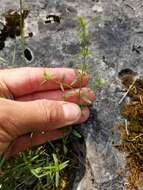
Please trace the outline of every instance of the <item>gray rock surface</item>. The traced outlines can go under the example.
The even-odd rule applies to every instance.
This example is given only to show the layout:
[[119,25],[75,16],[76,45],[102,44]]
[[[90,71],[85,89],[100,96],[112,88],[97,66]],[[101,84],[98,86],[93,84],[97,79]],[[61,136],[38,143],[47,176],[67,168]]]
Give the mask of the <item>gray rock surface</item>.
[[[76,31],[76,26],[74,18],[78,15],[82,16],[86,19],[92,18],[92,23],[89,29],[90,31],[90,50],[96,53],[96,56],[92,55],[90,57],[89,73],[92,75],[97,72],[99,77],[105,80],[105,84],[101,87],[96,89],[96,99],[91,110],[91,116],[88,122],[83,124],[80,128],[85,138],[86,148],[86,170],[84,176],[80,182],[78,180],[80,174],[78,174],[72,189],[75,190],[125,190],[125,179],[119,175],[119,170],[124,167],[124,156],[112,147],[112,141],[119,140],[118,134],[114,135],[112,133],[112,128],[119,122],[124,122],[120,115],[120,107],[118,103],[122,96],[121,85],[118,76],[118,72],[123,69],[128,68],[132,69],[142,75],[143,73],[143,0],[34,0],[25,0],[25,7],[31,10],[26,22],[26,34],[31,31],[34,34],[32,38],[25,37],[25,45],[32,50],[34,56],[33,61],[21,64],[20,53],[20,39],[18,38],[15,40],[7,39],[6,46],[0,53],[2,57],[6,58],[7,62],[1,66],[1,68],[17,66],[35,66],[58,67],[79,67],[81,62],[73,57],[79,50],[79,48]],[[1,20],[3,20],[3,13],[10,9],[18,8],[16,1],[5,0],[1,0]],[[51,13],[61,16],[61,24],[45,24],[46,15],[52,14]],[[13,51],[16,46],[16,60],[14,65],[10,64],[12,63]]]

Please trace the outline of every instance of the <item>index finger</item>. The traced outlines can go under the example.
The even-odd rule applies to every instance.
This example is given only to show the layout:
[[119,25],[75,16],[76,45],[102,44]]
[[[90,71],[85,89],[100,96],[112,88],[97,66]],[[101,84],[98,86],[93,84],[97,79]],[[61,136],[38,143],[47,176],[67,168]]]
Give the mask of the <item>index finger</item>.
[[[50,90],[56,90],[62,88],[67,89],[71,87],[73,88],[84,87],[87,85],[88,81],[88,77],[89,76],[85,75],[82,81],[82,85],[81,83],[78,79],[77,73],[74,69],[66,68],[42,68],[22,67],[24,68],[11,69],[1,70],[0,73],[0,79],[6,84],[8,88],[14,96],[14,97],[18,97],[36,92],[38,92]],[[47,80],[45,80],[46,78],[47,76]]]

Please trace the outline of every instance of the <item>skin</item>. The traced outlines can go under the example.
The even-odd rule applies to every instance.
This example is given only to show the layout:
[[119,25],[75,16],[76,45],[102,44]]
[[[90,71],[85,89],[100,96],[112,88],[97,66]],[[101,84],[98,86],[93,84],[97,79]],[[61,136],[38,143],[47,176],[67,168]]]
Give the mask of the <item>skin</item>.
[[[46,143],[48,141],[56,140],[66,135],[61,129],[61,128],[76,124],[81,123],[87,120],[89,116],[89,109],[86,107],[90,104],[83,100],[80,100],[79,99],[79,93],[80,83],[76,82],[70,90],[66,86],[64,92],[61,91],[60,84],[56,81],[60,81],[62,76],[64,75],[64,82],[69,85],[77,78],[75,70],[71,69],[63,68],[48,68],[35,68],[25,67],[27,68],[8,69],[0,71],[0,96],[3,98],[0,98],[0,155],[2,155],[6,150],[8,146],[12,143],[11,148],[9,152],[10,155],[15,155],[27,149],[28,148]],[[82,84],[81,93],[87,96],[91,102],[95,99],[94,93],[86,87],[88,83],[88,76],[85,76]],[[45,70],[53,76],[53,78],[44,83],[43,82],[43,74]],[[80,101],[80,104],[84,105],[84,109],[81,110],[77,104]],[[66,97],[66,96],[67,93],[71,95]]]

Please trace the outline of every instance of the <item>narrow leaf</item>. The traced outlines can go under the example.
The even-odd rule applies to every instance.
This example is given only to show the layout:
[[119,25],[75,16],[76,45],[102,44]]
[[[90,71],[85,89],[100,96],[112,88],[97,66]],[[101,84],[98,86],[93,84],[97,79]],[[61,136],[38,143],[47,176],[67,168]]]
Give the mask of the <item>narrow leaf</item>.
[[61,82],[60,84],[60,88],[63,93],[65,91],[64,88],[63,84]]
[[84,95],[81,95],[81,97],[86,103],[91,104],[92,103],[88,96]]
[[72,132],[72,133],[75,137],[79,138],[83,137],[80,135],[80,133],[73,129]]

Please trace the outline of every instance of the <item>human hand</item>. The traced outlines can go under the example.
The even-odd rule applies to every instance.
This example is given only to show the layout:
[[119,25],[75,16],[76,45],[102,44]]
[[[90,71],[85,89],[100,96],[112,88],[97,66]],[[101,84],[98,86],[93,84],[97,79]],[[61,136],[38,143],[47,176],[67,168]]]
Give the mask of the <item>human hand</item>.
[[[30,147],[42,144],[48,141],[59,139],[65,135],[60,128],[74,124],[81,123],[87,120],[89,116],[89,111],[87,107],[87,102],[83,100],[80,100],[80,103],[86,107],[82,110],[81,110],[77,104],[79,101],[79,89],[80,85],[78,82],[74,85],[72,89],[66,89],[62,92],[60,88],[60,83],[54,81],[59,81],[64,74],[64,82],[69,85],[75,80],[76,76],[74,69],[58,68],[48,69],[48,73],[55,77],[47,81],[48,82],[43,83],[43,74],[46,69],[44,68],[32,68],[28,67],[26,68],[12,69],[0,70],[0,96],[5,98],[0,98],[0,156],[4,153],[9,145],[14,141],[10,151],[10,155],[14,155],[25,150]],[[89,97],[89,99],[92,103],[95,97],[93,92],[85,87],[88,82],[88,76],[85,76],[82,85],[81,93],[82,93]],[[67,92],[72,95],[66,97]],[[34,134],[31,136],[30,134]]]

